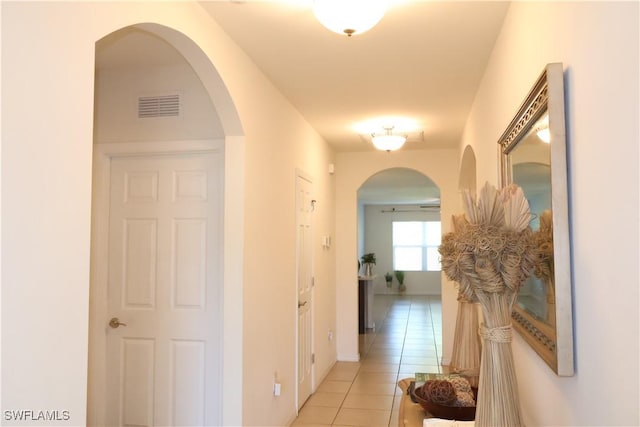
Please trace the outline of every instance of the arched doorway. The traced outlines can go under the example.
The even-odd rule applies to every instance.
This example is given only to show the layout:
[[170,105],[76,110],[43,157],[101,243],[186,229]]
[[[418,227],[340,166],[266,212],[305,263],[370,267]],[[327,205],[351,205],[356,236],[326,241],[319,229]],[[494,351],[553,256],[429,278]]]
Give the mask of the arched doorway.
[[[441,292],[441,277],[437,253],[437,246],[441,234],[440,223],[440,190],[434,182],[422,173],[409,168],[396,167],[380,171],[369,177],[358,190],[358,255],[359,259],[364,253],[375,253],[376,262],[374,279],[366,283],[368,306],[375,308],[376,314],[370,315],[365,329],[358,328],[366,334],[379,324],[378,319],[371,319],[372,315],[383,317],[385,302],[390,302],[394,298],[410,296],[432,296],[440,298]],[[401,290],[395,274],[399,270],[403,272],[405,290]],[[367,340],[360,336],[360,355]],[[391,274],[392,279],[391,285],[386,283],[385,274]],[[410,243],[406,238],[413,239]]]
[[[205,54],[183,34],[157,24],[141,24],[113,32],[96,43],[96,70],[94,140],[94,182],[90,324],[88,423],[98,425],[127,423],[188,425],[223,424],[223,409],[242,413],[236,398],[231,401],[221,391],[231,381],[229,374],[241,372],[241,366],[227,367],[225,362],[241,359],[241,322],[229,322],[228,303],[236,306],[234,317],[242,319],[241,282],[230,285],[226,277],[230,258],[242,255],[229,252],[225,235],[230,232],[226,214],[231,207],[223,187],[235,185],[227,164],[239,161],[228,154],[241,131],[235,110],[223,83]],[[116,201],[137,199],[148,206],[130,204],[118,218]],[[148,208],[154,200],[162,204],[163,214]]]
[[[358,361],[358,313],[353,309],[357,307],[358,295],[358,279],[355,256],[358,252],[357,232],[358,220],[357,191],[368,178],[385,169],[401,167],[415,170],[430,178],[438,187],[440,191],[442,226],[443,231],[449,230],[446,219],[460,209],[460,200],[457,185],[458,156],[453,152],[440,152],[424,155],[415,151],[408,150],[398,152],[391,156],[386,153],[360,153],[356,156],[346,156],[338,158],[337,166],[342,173],[336,175],[336,200],[338,215],[336,219],[336,236],[342,236],[336,243],[336,278],[337,340],[337,359],[341,361]],[[441,274],[442,288],[442,340],[443,349],[442,364],[448,364],[451,348],[457,303],[455,288]]]
[[459,190],[470,190],[474,195],[477,187],[476,178],[476,159],[472,146],[467,146],[464,151],[461,162],[458,183]]

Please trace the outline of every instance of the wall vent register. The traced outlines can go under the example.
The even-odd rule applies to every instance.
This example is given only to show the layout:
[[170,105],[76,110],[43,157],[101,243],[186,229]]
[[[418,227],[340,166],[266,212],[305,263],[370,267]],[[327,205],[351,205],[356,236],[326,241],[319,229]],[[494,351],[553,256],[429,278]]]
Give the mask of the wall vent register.
[[166,94],[168,95],[150,96],[142,96],[138,97],[138,118],[170,117],[178,117],[180,114],[180,108],[181,106],[179,94]]

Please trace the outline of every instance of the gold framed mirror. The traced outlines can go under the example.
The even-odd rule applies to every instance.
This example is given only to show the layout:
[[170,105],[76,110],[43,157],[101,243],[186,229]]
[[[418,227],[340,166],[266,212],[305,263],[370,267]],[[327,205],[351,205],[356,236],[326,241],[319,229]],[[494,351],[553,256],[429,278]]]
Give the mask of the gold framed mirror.
[[568,197],[563,74],[563,66],[560,62],[547,65],[511,122],[499,140],[500,181],[502,186],[514,183],[522,188],[529,202],[532,214],[531,226],[534,232],[540,255],[533,276],[522,286],[512,316],[514,327],[551,368],[560,376],[574,376],[572,302],[568,213]]

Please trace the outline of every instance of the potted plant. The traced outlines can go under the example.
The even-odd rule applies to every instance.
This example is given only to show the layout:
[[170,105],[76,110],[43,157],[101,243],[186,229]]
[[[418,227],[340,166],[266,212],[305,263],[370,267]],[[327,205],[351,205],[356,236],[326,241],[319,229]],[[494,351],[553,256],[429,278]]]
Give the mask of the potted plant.
[[387,288],[391,288],[392,284],[393,277],[391,273],[389,272],[388,271],[385,275],[385,279]]
[[372,265],[376,265],[376,258],[375,253],[366,253],[368,254],[364,254],[361,258],[362,262],[363,265],[364,263],[365,270],[364,275],[367,276],[371,276],[372,274]]
[[403,293],[406,291],[406,287],[404,284],[405,275],[404,271],[401,271],[398,270],[394,271],[394,274],[399,283],[399,288],[398,288],[401,293]]

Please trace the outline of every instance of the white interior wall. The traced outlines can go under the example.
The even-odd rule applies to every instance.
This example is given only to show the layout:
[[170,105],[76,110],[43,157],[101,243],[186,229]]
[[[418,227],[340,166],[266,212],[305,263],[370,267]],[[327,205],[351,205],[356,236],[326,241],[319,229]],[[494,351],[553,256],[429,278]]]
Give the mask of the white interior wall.
[[[12,107],[3,109],[2,196],[2,303],[2,409],[40,408],[70,410],[68,425],[83,425],[86,417],[88,295],[91,192],[91,142],[93,138],[94,54],[96,41],[115,30],[141,22],[162,24],[169,28],[141,25],[163,35],[174,36],[172,28],[189,38],[172,37],[171,41],[197,70],[217,70],[224,85],[206,75],[199,75],[213,100],[225,132],[225,254],[225,302],[225,386],[224,419],[226,425],[286,425],[295,415],[295,250],[294,193],[296,167],[313,176],[318,203],[314,219],[316,287],[314,293],[316,372],[326,372],[335,359],[335,342],[328,341],[326,331],[335,328],[335,269],[333,248],[322,253],[320,235],[335,236],[334,184],[326,166],[334,161],[331,149],[195,2],[159,3],[137,2],[3,2],[2,7],[2,105]],[[282,384],[282,396],[273,397],[274,373]],[[236,109],[218,107],[232,101]]]
[[564,62],[568,154],[569,200],[572,253],[574,330],[576,373],[574,377],[559,378],[516,333],[513,346],[523,413],[527,425],[638,425],[639,328],[638,309],[638,220],[639,74],[639,4],[635,2],[512,2],[467,122],[461,147],[472,146],[477,156],[478,186],[487,181],[497,183],[497,141],[545,65],[551,62]]
[[[96,73],[96,90],[98,102],[96,106],[94,135],[97,143],[149,141],[163,141],[224,138],[224,131],[208,94],[192,68],[186,62],[181,64],[148,67],[126,68],[107,68]],[[181,115],[177,117],[137,118],[137,101],[139,96],[148,96],[163,95],[169,93],[179,93],[181,98]]]
[[[3,157],[2,170],[3,184],[2,235],[2,409],[46,409],[69,410],[69,424],[80,425],[85,420],[86,393],[90,202],[91,198],[91,157],[93,94],[93,53],[78,40],[68,40],[68,34],[48,31],[45,23],[40,36],[38,24],[45,20],[46,10],[32,22],[16,12],[20,5],[3,3],[2,8]],[[92,74],[77,72],[83,64]],[[79,48],[87,56],[80,59],[76,57]]]
[[[337,359],[336,348],[336,332],[337,328],[336,313],[336,306],[335,243],[336,239],[335,228],[335,179],[327,173],[327,168],[330,163],[334,163],[334,154],[324,145],[317,142],[312,149],[304,154],[308,159],[304,163],[313,167],[308,168],[313,171],[314,181],[314,196],[317,201],[313,219],[313,233],[314,241],[313,252],[314,268],[313,315],[314,319],[313,340],[313,346],[315,354],[314,377],[314,391],[327,374]],[[323,247],[321,243],[323,237],[329,237],[330,247]]]
[[[323,251],[320,242],[321,236],[334,235],[332,218],[334,214],[332,177],[327,172],[329,163],[333,163],[331,151],[321,138],[298,116],[291,116],[290,105],[283,99],[271,99],[256,108],[253,114],[262,115],[261,132],[248,141],[245,160],[247,172],[245,223],[247,240],[245,247],[245,291],[244,295],[245,331],[244,375],[246,379],[244,421],[250,425],[267,425],[292,421],[295,409],[291,398],[295,393],[295,321],[297,309],[297,296],[295,286],[295,169],[298,168],[310,176],[313,182],[317,203],[313,218],[313,243],[315,284],[313,310],[315,317],[315,344],[318,348],[330,346],[323,354],[331,356],[336,341],[327,341],[327,330],[335,327],[335,316],[333,250]],[[319,376],[336,359],[318,360],[314,366]],[[273,384],[275,375],[282,386],[282,396],[273,398]],[[286,117],[291,120],[283,120],[278,117]],[[282,417],[290,413],[289,419]]]
[[[444,234],[449,230],[451,214],[461,211],[461,201],[457,188],[457,150],[401,150],[393,153],[377,152],[339,153],[336,157],[336,235],[340,237],[336,242],[336,303],[338,330],[337,335],[337,354],[338,360],[348,361],[359,360],[357,306],[357,275],[356,262],[358,255],[358,212],[357,191],[367,179],[376,173],[389,168],[400,167],[413,169],[429,177],[440,188],[442,227]],[[457,293],[453,284],[442,275],[443,345],[443,361],[446,365],[450,359],[454,332],[457,306]]]
[[358,248],[357,255],[357,260],[361,263],[360,259],[365,252],[365,206],[363,202],[358,201],[357,212],[357,224],[358,228],[357,233],[358,238],[357,247]]
[[[424,210],[420,212],[381,212],[394,208],[401,210],[420,210],[418,205],[366,205],[365,210],[365,253],[372,252],[376,254],[376,264],[373,268],[376,275],[374,282],[374,293],[379,294],[399,294],[397,280],[394,276],[392,289],[387,288],[384,275],[387,271],[393,274],[393,254],[392,221],[440,221],[440,212],[431,210]],[[405,271],[406,295],[441,295],[441,271]]]
[[[3,331],[3,320],[4,316],[2,311],[3,303],[3,279],[4,275],[2,270],[3,256],[2,244],[0,244],[0,331]],[[0,28],[0,111],[5,111],[3,108],[4,100],[2,93],[3,80],[1,77],[2,74],[1,67],[3,55],[2,52],[3,48],[2,31]],[[0,114],[0,165],[2,165],[3,140],[4,136],[2,132],[2,123],[4,114]],[[2,374],[3,358],[1,348],[2,350],[2,338],[0,334],[0,388],[3,383]],[[0,170],[0,213],[4,211],[2,209],[3,204],[2,189],[2,174]],[[0,214],[0,242],[3,242],[3,235],[2,231],[4,227],[2,218],[3,214]],[[2,21],[2,7],[0,4],[0,24]],[[0,396],[0,407],[4,407],[2,403],[2,396]]]

